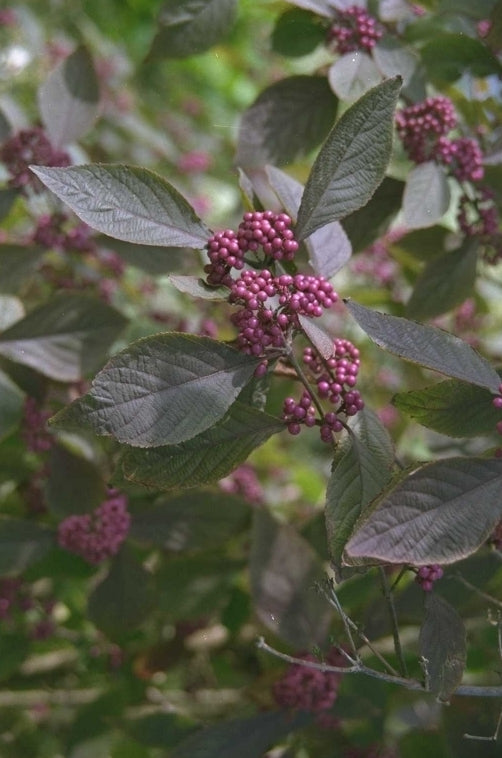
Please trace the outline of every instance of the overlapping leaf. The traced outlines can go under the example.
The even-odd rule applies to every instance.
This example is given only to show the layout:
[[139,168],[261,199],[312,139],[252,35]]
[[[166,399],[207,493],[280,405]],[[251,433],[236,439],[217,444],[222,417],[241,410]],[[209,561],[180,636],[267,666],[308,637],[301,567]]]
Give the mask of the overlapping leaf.
[[462,620],[456,611],[446,600],[436,593],[428,593],[425,602],[425,618],[421,628],[419,638],[420,654],[424,661],[424,667],[427,673],[427,682],[429,690],[437,696],[438,700],[448,702],[450,697],[461,682],[467,658],[466,639],[466,631]]

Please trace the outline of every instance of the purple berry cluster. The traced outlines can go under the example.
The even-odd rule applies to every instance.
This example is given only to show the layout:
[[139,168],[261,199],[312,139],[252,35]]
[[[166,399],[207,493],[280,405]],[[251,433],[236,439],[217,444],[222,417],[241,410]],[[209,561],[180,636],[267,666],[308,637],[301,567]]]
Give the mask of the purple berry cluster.
[[482,180],[484,175],[483,160],[483,154],[477,141],[472,138],[464,137],[453,139],[449,139],[443,136],[439,138],[433,156],[437,161],[448,167],[451,174],[460,182],[468,181],[475,182]]
[[287,427],[290,434],[295,435],[300,433],[302,424],[308,427],[313,427],[316,423],[316,409],[313,403],[312,395],[306,390],[304,390],[299,401],[297,401],[292,397],[288,397],[284,400],[283,407],[283,418],[287,423]]
[[376,19],[360,6],[355,5],[343,10],[337,10],[335,20],[328,31],[327,40],[328,47],[332,47],[341,55],[356,51],[362,51],[371,52],[383,34],[383,29]]
[[130,516],[127,510],[127,498],[116,490],[110,489],[107,498],[92,514],[74,515],[67,517],[58,526],[58,542],[60,546],[83,557],[88,563],[95,565],[116,554],[128,534],[130,523]]
[[[340,682],[343,674],[334,672],[323,671],[296,664],[292,664],[275,684],[273,688],[273,695],[278,705],[282,708],[303,711],[318,714],[322,714],[332,707],[337,697]],[[345,659],[337,650],[333,650],[324,658],[327,664],[335,666],[342,666],[346,663]],[[297,657],[309,662],[319,662],[312,654],[304,654]]]
[[454,128],[457,122],[457,118],[454,106],[450,99],[444,96],[435,96],[397,111],[395,119],[398,135],[401,140],[406,151],[411,160],[418,164],[433,159],[439,139],[444,136]]
[[52,249],[66,252],[75,251],[86,253],[94,252],[96,248],[95,242],[92,235],[92,230],[85,223],[81,222],[71,226],[68,216],[62,213],[55,213],[53,214],[44,214],[38,219],[36,228],[32,236],[32,242],[48,249]]
[[443,570],[441,566],[437,564],[433,564],[420,567],[417,571],[415,580],[425,592],[430,592],[433,588],[434,582],[442,578],[443,574]]
[[42,410],[36,400],[31,397],[26,397],[24,403],[23,416],[21,428],[21,435],[28,451],[35,453],[41,453],[49,451],[53,444],[53,437],[47,429],[46,424],[52,413],[49,411]]
[[5,165],[10,176],[9,185],[13,187],[22,188],[29,186],[36,189],[40,184],[35,176],[29,169],[29,165],[52,166],[68,166],[70,162],[69,155],[64,151],[55,149],[41,127],[21,130],[5,141],[0,149],[0,159]]
[[222,491],[228,494],[233,494],[241,496],[248,502],[253,505],[259,505],[263,503],[264,497],[263,489],[259,481],[253,466],[247,463],[243,463],[237,468],[227,477],[219,481],[219,486]]
[[487,263],[494,264],[502,257],[502,238],[498,231],[499,229],[500,216],[493,191],[486,187],[471,188],[469,195],[465,193],[460,197],[457,218],[460,229],[465,235],[470,237],[477,236],[485,245],[485,252],[484,257]]

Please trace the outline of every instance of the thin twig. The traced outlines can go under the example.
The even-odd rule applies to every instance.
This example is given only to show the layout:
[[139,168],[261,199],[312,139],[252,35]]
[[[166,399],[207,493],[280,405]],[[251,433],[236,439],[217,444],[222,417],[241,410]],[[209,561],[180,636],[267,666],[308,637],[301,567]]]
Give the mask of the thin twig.
[[494,734],[491,736],[483,736],[473,735],[466,733],[462,736],[466,739],[474,740],[479,741],[484,741],[497,742],[498,738],[502,724],[502,710],[501,710],[498,718]]
[[402,649],[399,633],[399,629],[397,615],[391,590],[390,591],[388,580],[383,567],[379,566],[379,570],[382,588],[388,607],[391,621],[395,652],[399,663],[400,672],[404,677],[408,676],[407,668]]
[[498,608],[502,609],[502,602],[501,602],[492,596],[484,592],[464,578],[460,573],[457,573],[450,578],[456,579],[467,588],[475,592],[479,596],[486,600]]

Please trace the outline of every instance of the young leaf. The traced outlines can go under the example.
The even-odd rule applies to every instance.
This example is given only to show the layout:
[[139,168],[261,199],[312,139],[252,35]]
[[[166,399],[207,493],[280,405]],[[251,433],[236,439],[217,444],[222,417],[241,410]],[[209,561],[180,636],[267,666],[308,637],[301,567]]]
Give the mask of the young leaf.
[[148,62],[166,58],[183,58],[202,53],[219,43],[233,26],[236,15],[237,0],[166,0],[160,13],[158,22],[159,28],[147,57]]
[[164,333],[139,340],[114,356],[95,378],[90,391],[55,416],[53,424],[61,428],[78,428],[89,426],[97,435],[110,435],[119,441],[138,447],[154,447],[185,442],[210,428],[223,417],[241,390],[250,379],[260,359],[252,358],[209,338],[177,333]]
[[382,490],[390,479],[394,461],[394,452],[390,437],[376,415],[367,409],[363,409],[355,418],[351,426],[352,432],[347,438],[341,453],[336,455],[327,489],[325,512],[326,525],[330,555],[335,565],[340,566],[344,547],[353,530],[354,526],[367,506]]
[[421,320],[431,318],[447,312],[467,299],[473,292],[475,281],[478,256],[478,244],[476,240],[470,240],[460,248],[432,259],[416,281],[411,297],[406,306],[406,314],[409,318]]
[[38,103],[42,120],[52,143],[58,148],[81,138],[94,123],[99,111],[99,84],[90,53],[84,46],[80,46],[70,55],[58,64],[40,87],[38,93]]
[[466,458],[458,457],[426,464],[392,486],[380,497],[366,514],[348,542],[345,551],[345,564],[352,565],[379,562],[417,565],[448,564],[458,561],[472,554],[484,543],[496,524],[502,517],[502,461],[498,459]]
[[315,161],[304,191],[298,215],[296,234],[299,239],[304,239],[317,229],[330,222],[338,220],[361,207],[367,202],[383,179],[391,153],[394,112],[400,88],[401,80],[397,77],[384,82],[368,92],[342,115],[328,136]]
[[325,77],[317,76],[297,75],[276,82],[261,92],[255,102],[245,111],[240,124],[235,162],[244,169],[261,167],[267,164],[280,165],[293,162],[319,145],[329,132],[335,120],[338,102],[328,85]]
[[134,243],[180,247],[203,248],[211,234],[188,202],[171,184],[150,170],[138,167],[112,164],[91,164],[62,168],[53,168],[33,166],[32,170],[43,183],[75,212],[83,221],[104,234]]
[[277,523],[265,510],[255,511],[250,561],[251,590],[258,618],[275,634],[297,649],[309,648],[314,644],[322,644],[325,640],[331,618],[331,612],[326,602],[315,589],[314,584],[323,580],[324,576],[320,559],[307,542],[290,525]]
[[372,58],[366,52],[356,51],[340,56],[330,67],[328,73],[328,81],[331,89],[340,99],[349,101],[356,100],[381,81],[382,77]]
[[314,51],[316,47],[324,42],[326,38],[326,28],[319,23],[319,18],[310,12],[300,9],[292,9],[284,12],[277,20],[272,35],[272,46],[274,51],[282,55],[293,57],[301,57]]
[[483,388],[452,379],[418,390],[397,394],[392,401],[399,410],[423,425],[440,433],[455,437],[469,437],[493,434],[497,421],[502,419],[501,413],[496,411],[492,404],[493,394]]
[[111,343],[115,340],[126,324],[126,319],[118,312],[103,302],[84,295],[63,293],[53,297],[50,301],[36,308],[27,315],[0,334],[0,353],[14,361],[30,367],[50,378],[66,382],[77,381],[96,369],[102,362]]
[[444,599],[435,593],[427,593],[425,600],[425,617],[420,632],[419,638],[420,654],[424,661],[424,666],[427,672],[429,690],[436,695],[439,701],[448,703],[450,697],[461,682],[467,658],[466,639],[466,631],[462,620],[453,607]]
[[141,542],[160,547],[165,550],[174,552],[209,549],[220,545],[242,530],[249,520],[250,508],[243,500],[234,496],[202,490],[194,493],[187,493],[172,498],[156,501],[155,505],[134,515],[129,535]]
[[450,192],[446,175],[443,168],[432,160],[414,167],[408,174],[403,196],[403,212],[405,221],[408,228],[415,229],[433,226],[447,212],[450,202]]
[[193,487],[217,481],[227,475],[248,457],[252,450],[264,443],[271,435],[284,430],[284,422],[238,401],[231,405],[227,413],[221,421],[195,437],[181,444],[160,447],[148,450],[130,449],[123,454],[121,461],[124,476],[129,480],[162,489]]
[[469,345],[457,337],[443,330],[372,310],[350,300],[345,302],[348,309],[361,328],[379,347],[404,359],[441,373],[485,388],[497,394],[500,383],[500,377],[488,361],[481,356]]
[[27,521],[1,516],[0,521],[0,576],[19,573],[43,557],[46,553],[55,543],[55,536],[53,531],[47,527],[32,521]]

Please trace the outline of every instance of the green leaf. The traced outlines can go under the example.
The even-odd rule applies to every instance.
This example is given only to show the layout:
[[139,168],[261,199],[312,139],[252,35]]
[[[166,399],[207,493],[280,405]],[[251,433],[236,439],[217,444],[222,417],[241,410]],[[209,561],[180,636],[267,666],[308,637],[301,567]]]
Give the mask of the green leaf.
[[433,258],[439,257],[444,251],[446,237],[448,236],[449,232],[445,227],[438,226],[431,227],[410,232],[400,238],[397,242],[393,243],[393,247],[401,250],[419,260],[429,261]]
[[427,71],[428,78],[436,82],[445,83],[454,82],[466,73],[470,73],[473,77],[483,77],[501,73],[502,67],[493,54],[481,41],[463,34],[442,33],[437,34],[424,45],[421,50],[421,57]]
[[255,511],[250,558],[251,591],[256,612],[263,624],[279,637],[296,649],[310,648],[314,645],[325,642],[332,614],[328,604],[315,588],[315,584],[323,581],[324,575],[321,560],[307,542],[290,525],[277,523],[266,510]]
[[22,635],[17,632],[7,632],[4,628],[0,637],[0,682],[8,681],[13,675],[17,673],[21,665],[28,655],[32,644],[27,635]]
[[390,479],[394,462],[394,451],[390,437],[376,415],[367,409],[363,409],[355,418],[351,426],[351,433],[346,439],[342,451],[335,458],[327,490],[325,511],[326,525],[330,555],[335,565],[339,568],[344,547],[353,530],[354,526],[367,506],[382,490]]
[[149,747],[172,748],[196,729],[194,722],[175,713],[159,711],[134,718],[127,718],[123,724],[123,728],[131,738]]
[[492,406],[493,394],[486,389],[452,379],[418,390],[397,394],[392,401],[399,410],[423,425],[440,433],[455,437],[469,437],[493,434],[497,421],[502,420],[502,415]]
[[70,382],[79,380],[96,369],[102,362],[110,346],[125,326],[126,320],[119,312],[101,301],[84,295],[63,293],[54,296],[46,303],[34,309],[27,315],[0,334],[0,353],[14,361],[30,367],[55,380]]
[[236,0],[167,0],[164,4],[158,20],[159,28],[147,57],[148,62],[166,58],[183,58],[202,53],[219,43],[231,28],[235,21],[237,4]]
[[208,549],[222,544],[245,527],[249,518],[250,510],[248,505],[242,500],[234,496],[202,490],[158,501],[153,506],[134,515],[129,535],[141,542],[146,542],[173,552]]
[[467,658],[466,637],[466,631],[462,620],[453,607],[443,598],[435,593],[427,593],[425,600],[425,617],[420,630],[419,640],[420,654],[423,659],[428,678],[428,689],[437,696],[439,701],[448,703],[449,699],[461,682]]
[[32,170],[45,185],[74,211],[83,221],[102,233],[133,243],[198,248],[204,247],[210,235],[208,228],[204,225],[186,199],[168,182],[150,170],[138,167],[112,164],[91,164],[62,168],[53,168],[33,166]]
[[13,325],[20,321],[25,316],[24,306],[22,302],[18,297],[11,295],[0,295],[0,332],[7,330]]
[[472,554],[484,543],[496,524],[502,517],[502,463],[499,459],[467,458],[458,457],[425,464],[387,490],[366,513],[346,546],[345,563],[351,565],[380,562],[418,565],[454,563]]
[[131,243],[103,235],[98,235],[95,242],[102,247],[115,251],[127,265],[135,267],[152,275],[159,275],[178,270],[184,270],[187,258],[194,255],[193,248],[173,247]]
[[[20,193],[19,188],[10,188],[9,187],[0,189],[0,221],[3,221],[9,214],[16,200]],[[0,133],[0,142],[2,141]],[[0,113],[0,121],[1,119],[1,111]],[[0,131],[1,133],[1,124],[0,126]]]
[[88,513],[98,506],[105,498],[105,487],[102,475],[97,465],[77,454],[61,444],[53,446],[50,455],[50,468],[45,492],[47,504],[50,511],[56,515],[63,518],[72,514]]
[[372,58],[366,52],[356,51],[340,56],[330,67],[328,73],[328,82],[333,92],[343,101],[352,101],[362,96],[381,81],[382,77]]
[[173,752],[171,758],[233,758],[237,755],[241,758],[261,758],[268,749],[287,735],[304,726],[309,722],[309,716],[305,714],[292,715],[290,712],[264,712],[251,717],[222,722],[199,731],[180,745]]
[[276,82],[263,90],[255,101],[244,113],[240,124],[235,162],[244,169],[261,167],[267,164],[282,165],[292,162],[307,154],[321,143],[331,128],[336,116],[338,101],[329,88],[325,77],[317,76],[297,75]]
[[363,330],[379,347],[404,359],[446,375],[490,390],[494,393],[498,393],[500,377],[490,363],[465,342],[452,334],[435,327],[423,325],[403,318],[381,313],[367,308],[349,300],[346,305],[351,314]]
[[414,229],[432,226],[447,212],[450,202],[450,193],[446,174],[443,168],[433,161],[429,161],[418,165],[411,169],[407,178],[403,196],[403,213],[406,224],[409,229]]
[[126,633],[140,626],[149,615],[154,605],[154,595],[151,575],[145,570],[141,564],[126,547],[122,547],[119,553],[114,557],[108,574],[95,588],[90,595],[88,603],[88,614],[91,621],[110,638],[120,638]]
[[400,88],[400,78],[395,78],[384,82],[368,92],[344,113],[332,130],[317,157],[306,185],[299,211],[296,232],[297,238],[304,239],[317,229],[330,222],[338,220],[366,204],[383,179],[391,153],[394,111]]
[[47,527],[32,521],[27,521],[1,516],[0,521],[0,576],[20,573],[28,567],[42,558],[54,544],[55,538],[54,532]]
[[260,360],[243,354],[224,344],[208,338],[172,332],[151,336],[137,341],[113,357],[95,377],[90,391],[55,416],[54,422],[58,428],[78,429],[86,425],[99,435],[111,435],[119,441],[137,447],[156,447],[168,444],[178,444],[191,439],[221,420],[243,387],[247,384]]
[[406,313],[407,317],[420,320],[429,319],[447,312],[460,304],[473,294],[475,281],[478,256],[478,242],[470,240],[460,248],[432,259],[427,265],[415,283],[412,294],[406,306]]
[[42,120],[52,143],[59,147],[80,139],[93,124],[99,112],[99,84],[90,53],[84,46],[79,46],[74,52],[58,64],[40,87],[38,93],[38,104]]
[[181,444],[159,447],[152,450],[129,449],[122,454],[121,462],[124,476],[128,479],[143,484],[161,489],[193,487],[214,482],[226,476],[245,460],[254,449],[262,444],[273,434],[283,431],[285,427],[283,422],[248,405],[237,401],[231,405],[226,415],[216,424],[200,434]]
[[17,294],[22,286],[32,274],[44,253],[42,249],[34,247],[14,244],[4,244],[0,246],[0,293],[8,293]]
[[311,53],[318,45],[323,44],[326,38],[326,29],[320,23],[316,15],[302,9],[292,9],[286,11],[277,19],[272,35],[272,47],[274,51],[282,55],[293,57],[300,57]]
[[342,225],[348,236],[355,253],[363,250],[374,242],[386,229],[390,220],[396,215],[401,208],[404,182],[390,177],[385,177],[383,181],[367,204],[343,219]]
[[14,384],[7,374],[0,370],[0,440],[4,439],[14,430],[21,420],[23,407],[23,394],[16,384]]
[[169,280],[178,291],[188,294],[194,297],[206,300],[224,301],[228,299],[229,293],[229,289],[223,286],[219,287],[209,286],[201,278],[193,276],[177,275],[170,275]]

